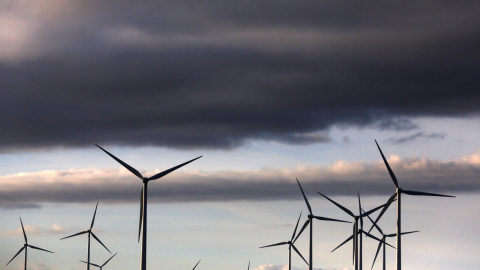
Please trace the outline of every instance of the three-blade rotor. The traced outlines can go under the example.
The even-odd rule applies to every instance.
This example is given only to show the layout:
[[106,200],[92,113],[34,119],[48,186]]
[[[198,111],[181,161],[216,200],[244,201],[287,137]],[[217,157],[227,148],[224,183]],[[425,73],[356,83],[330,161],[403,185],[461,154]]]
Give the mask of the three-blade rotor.
[[112,253],[111,252],[92,231],[94,225],[96,214],[98,207],[98,200],[96,206],[94,213],[91,224],[90,228],[88,230],[77,233],[74,234],[66,237],[61,238],[60,240],[62,240],[73,237],[85,234],[88,234],[92,236],[98,242],[110,253]]
[[[168,169],[154,175],[150,177],[145,177],[137,170],[128,164],[112,154],[97,144],[94,144],[104,152],[115,160],[132,173],[136,176],[142,180],[145,185],[152,180],[156,180],[196,160],[202,157],[202,156],[195,158],[183,163]],[[144,187],[142,189],[140,199],[140,211],[138,241],[140,243],[140,237],[142,229],[143,220],[145,216],[144,210],[145,206],[146,196]]]
[[[378,222],[390,205],[396,198],[400,193],[416,196],[424,196],[447,197],[454,197],[456,196],[432,193],[419,191],[407,190],[400,188],[398,181],[395,175],[383,153],[377,141],[375,139],[375,142],[383,160],[386,167],[394,185],[396,188],[396,192],[390,197],[382,210],[377,218],[373,223],[374,225]],[[374,226],[372,224],[372,226],[369,231],[370,232]]]
[[19,218],[21,223],[22,230],[25,242],[24,245],[13,257],[13,258],[5,265],[8,266],[10,262],[14,260],[22,251],[27,249],[29,247],[33,249],[34,249],[47,252],[50,253],[54,253],[54,252],[38,247],[28,244],[26,233],[24,228],[23,223],[21,218]]
[[296,248],[294,244],[303,231],[304,230],[299,231],[298,235],[296,235],[299,223],[302,213],[300,213],[299,217],[296,224],[294,231],[290,240],[290,241],[285,242],[281,242],[265,246],[259,247],[261,248],[265,248],[269,247],[285,245],[289,245],[289,249],[293,248],[293,249],[304,261],[308,266],[308,263],[297,248]]

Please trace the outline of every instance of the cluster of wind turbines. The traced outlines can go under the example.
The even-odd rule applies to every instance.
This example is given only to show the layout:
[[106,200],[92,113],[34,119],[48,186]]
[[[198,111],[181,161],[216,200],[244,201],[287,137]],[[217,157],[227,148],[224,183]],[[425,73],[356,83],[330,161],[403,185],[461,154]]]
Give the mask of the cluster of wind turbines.
[[[419,232],[417,231],[401,232],[401,194],[417,196],[456,197],[455,196],[438,194],[425,192],[401,189],[399,186],[398,181],[376,140],[374,140],[380,153],[391,178],[396,188],[396,192],[388,199],[386,203],[365,212],[361,206],[360,196],[358,193],[358,216],[351,211],[320,192],[316,192],[349,215],[354,219],[353,232],[349,237],[332,251],[334,251],[351,240],[353,240],[353,249],[352,254],[355,270],[362,270],[362,236],[365,235],[379,242],[374,260],[372,265],[372,269],[380,250],[383,246],[383,269],[386,269],[386,258],[385,249],[386,245],[396,248],[386,242],[386,238],[396,237],[397,242],[396,246],[397,264],[396,270],[401,270],[401,236],[404,235]],[[289,255],[289,270],[291,269],[291,248],[297,253],[309,267],[309,270],[313,270],[313,260],[312,256],[313,252],[312,233],[313,235],[313,219],[324,221],[340,222],[345,223],[352,223],[352,222],[330,218],[313,215],[311,206],[298,179],[296,179],[309,212],[308,218],[298,233],[296,233],[300,219],[299,217],[292,236],[290,240],[288,241],[260,247],[264,248],[284,245],[288,245]],[[397,199],[397,233],[385,234],[377,224],[380,219],[389,207]],[[308,225],[310,225],[309,252],[309,260],[308,263],[294,244],[299,237]],[[366,217],[373,223],[368,232],[363,229],[363,218]],[[380,239],[370,233],[374,227],[382,235]],[[369,215],[380,209],[382,209],[375,221]]]
[[[90,263],[90,237],[92,236],[96,240],[106,249],[111,253],[110,251],[100,240],[92,231],[98,206],[98,201],[97,203],[91,224],[88,230],[77,233],[60,239],[61,240],[81,235],[88,234],[88,248],[87,262],[80,260],[82,262],[87,264],[87,269],[89,270],[91,265],[95,266],[101,269],[118,253],[116,253],[112,256],[105,262],[101,265]],[[21,225],[25,241],[24,245],[14,256],[7,264],[8,265],[25,249],[24,260],[24,269],[27,270],[27,249],[28,247],[39,250],[51,253],[55,253],[54,252],[44,249],[28,244],[26,233],[21,218],[20,219]]]
[[[383,269],[385,269],[385,246],[390,244],[386,243],[386,238],[396,236],[397,242],[396,248],[397,254],[397,270],[401,270],[401,236],[407,234],[413,233],[418,231],[406,232],[401,233],[401,194],[420,196],[428,196],[455,197],[453,196],[401,189],[395,176],[377,142],[375,141],[379,151],[396,188],[396,192],[390,197],[386,203],[372,209],[368,211],[364,211],[361,206],[360,196],[358,193],[358,215],[323,194],[318,192],[322,196],[328,200],[353,218],[353,232],[348,238],[332,251],[332,252],[351,240],[353,240],[353,253],[352,255],[356,270],[362,269],[362,236],[365,235],[379,242],[372,268],[382,246],[383,246]],[[352,222],[314,215],[309,202],[298,179],[297,182],[307,207],[309,213],[306,221],[297,234],[297,231],[301,216],[301,212],[293,233],[289,241],[281,242],[274,244],[260,247],[262,248],[285,245],[288,245],[289,255],[289,269],[291,269],[291,253],[292,249],[298,254],[309,267],[309,270],[313,270],[313,220],[348,223]],[[132,167],[98,145],[95,145],[111,157],[136,176],[142,180],[143,184],[140,196],[140,206],[138,242],[142,234],[141,263],[141,270],[146,270],[147,260],[147,192],[148,182],[158,179],[202,157],[200,156],[149,177],[145,177]],[[397,232],[393,234],[385,234],[377,224],[380,219],[389,207],[397,199]],[[90,262],[90,239],[92,237],[102,245],[107,251],[111,253],[110,251],[99,239],[92,231],[98,206],[98,201],[94,213],[89,229],[60,239],[61,240],[85,234],[88,234],[88,250],[87,261],[80,261],[87,265],[87,270],[89,270],[91,265],[102,269],[117,253],[112,256],[102,265],[95,264]],[[309,240],[309,258],[308,262],[303,256],[294,244],[308,225],[310,233]],[[34,246],[28,244],[26,234],[23,225],[22,220],[20,219],[25,241],[24,245],[7,264],[14,260],[25,249],[25,270],[27,269],[27,247],[51,253],[54,252]],[[372,226],[368,232],[363,230],[363,218],[367,216],[372,223]],[[375,227],[381,235],[381,239],[374,236],[369,232]],[[382,210],[375,221],[368,216],[380,209]],[[192,270],[194,270],[200,262],[199,260]],[[251,266],[249,261],[248,269]]]
[[[202,156],[193,159],[156,174],[150,177],[144,177],[135,169],[112,154],[103,148],[96,144],[95,145],[143,181],[143,185],[140,198],[140,213],[139,224],[138,241],[140,241],[140,234],[142,233],[141,265],[141,270],[146,270],[147,266],[147,199],[147,185],[149,181],[156,180],[202,157]],[[80,261],[87,264],[87,270],[89,270],[91,265],[98,267],[102,269],[117,253],[112,256],[102,265],[94,264],[90,262],[90,242],[91,236],[101,244],[107,251],[111,253],[110,251],[92,231],[98,206],[98,201],[97,203],[91,224],[90,229],[59,239],[61,240],[85,234],[88,234],[88,244],[87,261]],[[24,263],[25,270],[27,270],[27,247],[52,253],[54,252],[30,245],[27,242],[27,238],[23,227],[23,223],[21,223],[23,232],[25,239],[25,244],[11,260],[7,264],[7,265],[25,249],[25,265]],[[199,260],[193,269],[195,269],[200,262]]]

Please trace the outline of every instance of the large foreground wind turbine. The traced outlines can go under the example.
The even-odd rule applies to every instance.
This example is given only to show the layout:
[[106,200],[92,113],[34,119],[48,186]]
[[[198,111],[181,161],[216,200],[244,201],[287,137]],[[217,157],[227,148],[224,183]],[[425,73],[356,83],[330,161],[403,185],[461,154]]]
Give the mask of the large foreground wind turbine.
[[[318,193],[352,217],[354,218],[353,232],[351,236],[336,248],[332,252],[344,244],[353,239],[353,258],[355,265],[355,270],[362,269],[362,237],[363,233],[368,234],[367,232],[363,231],[363,217],[368,216],[383,207],[385,206],[383,204],[364,213],[361,213],[361,208],[360,195],[358,194],[359,211],[359,215],[356,215],[348,209],[331,199],[325,195],[319,192]],[[360,261],[358,255],[358,235],[360,235]],[[358,226],[358,221],[360,221],[360,229]],[[371,237],[375,239],[372,235]],[[376,240],[380,241],[379,239]]]
[[111,253],[110,251],[99,239],[92,231],[92,229],[94,224],[96,213],[98,206],[98,202],[97,202],[94,214],[92,220],[90,228],[88,230],[77,233],[60,239],[61,240],[84,234],[88,234],[88,246],[87,265],[87,270],[91,269],[90,268],[90,236],[94,236],[92,237],[99,242],[109,253]]
[[[401,270],[401,234],[402,236],[401,227],[401,194],[404,194],[418,196],[427,196],[450,197],[454,197],[456,196],[437,194],[418,191],[407,190],[400,188],[397,180],[394,174],[376,140],[375,142],[389,173],[394,184],[396,188],[396,192],[391,196],[375,221],[374,224],[376,224],[393,201],[397,198],[397,246],[397,270]],[[368,231],[372,231],[373,226],[372,226],[370,230]]]
[[[117,252],[101,265],[93,264],[95,263],[91,263],[89,264],[99,268],[101,270],[102,270],[103,267],[116,255],[117,255],[118,252]],[[81,260],[80,260],[81,262],[86,263],[88,264],[89,263]]]
[[116,157],[98,145],[96,143],[95,145],[107,154],[114,159],[128,170],[138,177],[143,181],[143,187],[141,192],[140,207],[139,233],[138,238],[138,242],[140,239],[140,234],[142,231],[142,251],[141,266],[141,270],[146,270],[147,240],[147,185],[149,181],[158,179],[188,164],[202,157],[200,156],[191,160],[166,170],[155,175],[150,177],[145,177],[141,175],[138,171],[126,163]]
[[[261,248],[272,247],[274,246],[289,245],[289,249],[288,247],[289,253],[289,270],[291,270],[291,252],[292,246],[295,251],[305,262],[308,266],[308,263],[295,246],[294,243],[295,241],[296,241],[295,235],[296,237],[296,232],[298,227],[301,216],[301,212],[292,236],[290,240],[286,242],[282,242],[270,245],[259,247]],[[295,240],[294,242],[294,237],[295,239]],[[299,235],[297,237],[300,235],[300,232]]]
[[296,179],[306,204],[309,211],[309,213],[307,221],[305,222],[298,235],[295,239],[294,243],[298,237],[309,224],[310,224],[310,232],[309,253],[309,270],[313,270],[313,243],[312,239],[313,235],[313,220],[314,218],[318,220],[341,222],[350,223],[352,222],[329,218],[318,216],[313,215],[311,207],[302,188],[298,179]]
[[20,219],[20,220],[24,237],[25,241],[24,245],[15,255],[6,265],[7,265],[18,255],[24,250],[25,250],[25,256],[24,269],[26,270],[27,268],[27,248],[30,247],[30,248],[39,250],[51,253],[55,253],[54,252],[40,248],[35,246],[29,245],[27,239],[26,235],[21,218]]
[[[375,224],[373,220],[368,216],[368,217],[382,236],[382,238],[380,242],[379,243],[374,260],[372,264],[372,270],[375,263],[377,257],[379,253],[381,247],[383,246],[383,270],[386,270],[386,245],[387,245],[391,246],[387,243],[386,242],[386,238],[390,237],[394,237],[398,235],[396,233],[392,234],[384,234],[380,227],[376,224]],[[404,235],[418,232],[420,231],[412,231],[408,232],[404,232],[400,234]]]

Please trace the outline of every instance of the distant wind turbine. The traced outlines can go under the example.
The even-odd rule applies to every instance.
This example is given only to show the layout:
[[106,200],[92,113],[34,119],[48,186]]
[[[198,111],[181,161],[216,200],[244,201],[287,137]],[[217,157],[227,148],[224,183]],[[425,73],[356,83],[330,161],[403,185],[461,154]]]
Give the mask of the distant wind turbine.
[[306,204],[309,211],[309,213],[307,221],[305,222],[298,235],[295,239],[294,243],[298,237],[309,224],[310,224],[310,232],[309,253],[309,270],[313,270],[313,238],[312,240],[313,234],[313,220],[314,218],[318,220],[341,222],[350,223],[352,222],[329,218],[318,216],[313,215],[311,207],[302,188],[298,179],[296,179]]
[[[348,209],[331,199],[325,195],[319,192],[316,192],[325,198],[345,212],[349,215],[354,218],[353,232],[351,236],[336,248],[332,252],[337,249],[344,244],[353,239],[353,260],[355,264],[355,270],[362,269],[362,234],[367,234],[367,232],[363,231],[363,217],[368,216],[383,207],[385,206],[383,204],[364,213],[361,213],[361,205],[360,196],[358,192],[359,214],[360,215],[356,215]],[[360,235],[360,261],[358,254],[358,235]],[[360,221],[360,230],[358,225],[358,221]],[[376,240],[380,241],[379,239]]]
[[147,197],[147,185],[149,181],[158,179],[188,164],[202,157],[200,156],[191,160],[166,170],[154,175],[150,177],[145,177],[141,175],[138,171],[126,163],[116,157],[98,145],[94,144],[99,148],[131,172],[136,176],[140,178],[143,182],[143,187],[141,192],[140,205],[139,233],[138,237],[138,241],[140,241],[140,233],[143,232],[142,237],[142,251],[141,266],[141,270],[146,270],[147,260]]
[[[394,184],[396,188],[396,192],[391,196],[375,221],[374,224],[376,224],[390,205],[396,198],[398,199],[397,204],[397,265],[397,270],[401,270],[401,234],[402,236],[401,227],[401,194],[403,193],[408,195],[421,196],[426,196],[449,197],[454,197],[456,196],[437,194],[418,191],[407,190],[400,188],[397,180],[385,157],[376,140],[375,142],[389,173]],[[369,229],[369,233],[372,230],[373,226]]]
[[[385,250],[386,245],[390,245],[387,243],[386,242],[386,238],[390,237],[394,237],[398,235],[396,233],[392,234],[384,234],[380,227],[376,224],[373,221],[370,217],[368,217],[382,236],[382,238],[378,246],[374,260],[372,264],[372,270],[375,263],[377,257],[379,253],[381,247],[383,246],[383,270],[386,270],[386,248]],[[412,231],[408,232],[403,232],[402,235],[404,235],[418,232],[420,231]]]
[[[262,248],[271,247],[276,246],[287,245],[289,246],[288,251],[289,249],[289,270],[291,270],[291,249],[293,248],[296,253],[302,258],[307,265],[308,265],[308,263],[295,246],[294,243],[295,242],[299,235],[297,235],[297,238],[295,238],[296,234],[296,233],[299,223],[301,216],[301,212],[295,227],[295,229],[290,240],[286,242],[280,242],[275,244],[259,247]],[[295,241],[294,242],[294,237],[295,239]]]
[[[116,255],[117,255],[118,252],[116,253],[112,256],[105,262],[101,265],[93,264],[95,263],[91,263],[89,264],[99,268],[101,270],[102,270],[103,267]],[[82,260],[80,260],[81,262],[86,263],[88,264],[89,263]]]
[[250,260],[248,264],[247,270],[249,270],[250,264]]
[[96,213],[98,206],[98,202],[97,202],[94,214],[92,220],[90,228],[88,230],[77,233],[60,239],[61,240],[84,234],[88,234],[88,246],[87,265],[87,270],[91,269],[90,268],[90,236],[94,236],[92,237],[99,242],[109,253],[111,253],[110,251],[99,239],[92,231],[92,229],[94,224]]
[[47,250],[31,245],[29,245],[27,239],[26,235],[21,218],[20,219],[20,220],[24,237],[25,241],[24,245],[15,255],[6,265],[6,266],[18,255],[24,250],[25,250],[25,258],[24,269],[27,270],[27,248],[30,247],[30,248],[39,250],[51,253],[55,253],[54,252]]
[[199,260],[193,268],[192,270],[195,270],[196,266],[197,267],[201,260]]

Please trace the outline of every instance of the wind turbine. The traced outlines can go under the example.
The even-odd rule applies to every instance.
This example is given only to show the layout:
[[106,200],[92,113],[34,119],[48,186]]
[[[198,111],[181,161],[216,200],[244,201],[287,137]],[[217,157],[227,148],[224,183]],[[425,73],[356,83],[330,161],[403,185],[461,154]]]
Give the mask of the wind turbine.
[[308,263],[295,246],[294,243],[296,240],[296,238],[294,242],[294,240],[301,216],[302,213],[300,213],[295,229],[292,236],[290,240],[286,242],[280,242],[275,244],[259,247],[262,248],[277,246],[284,245],[289,245],[289,249],[288,247],[289,253],[289,270],[291,270],[291,250],[292,246],[293,248],[298,255],[304,260],[307,265],[308,265]]
[[116,157],[98,145],[94,144],[99,148],[123,166],[128,170],[138,177],[143,181],[143,187],[141,192],[140,205],[139,233],[138,237],[138,241],[140,241],[140,233],[143,232],[142,237],[142,251],[141,266],[141,270],[146,270],[147,258],[146,259],[147,251],[147,194],[147,185],[149,181],[158,179],[188,164],[202,157],[200,156],[191,160],[166,170],[154,175],[150,177],[145,177],[141,175],[138,171],[126,163]]
[[27,248],[30,247],[30,248],[39,250],[51,253],[55,253],[54,252],[47,250],[31,245],[29,245],[27,239],[26,235],[21,218],[20,219],[20,220],[24,237],[25,241],[24,245],[15,255],[6,265],[6,266],[18,255],[24,250],[25,250],[25,258],[24,269],[26,270],[27,268]]
[[77,233],[60,239],[61,240],[84,234],[88,234],[88,246],[87,265],[87,270],[91,269],[90,268],[90,236],[94,236],[92,237],[99,242],[109,253],[111,253],[110,251],[99,239],[92,231],[92,229],[94,224],[96,213],[98,206],[98,200],[97,202],[94,214],[92,220],[90,228],[88,230]]
[[[372,219],[368,216],[368,217],[370,220],[374,225],[382,236],[382,238],[378,246],[374,260],[372,264],[372,270],[379,252],[381,247],[383,246],[383,270],[386,270],[386,251],[385,246],[387,245],[391,246],[387,243],[386,242],[386,238],[390,237],[394,237],[398,235],[396,233],[392,234],[384,234],[380,227],[376,224],[374,223]],[[408,232],[403,232],[402,235],[404,235],[418,232],[420,231],[412,231]]]
[[195,269],[200,262],[202,260],[199,260],[192,270],[196,270]]
[[[101,270],[102,270],[103,267],[116,255],[117,255],[118,252],[116,253],[112,256],[105,262],[101,265],[93,264],[95,263],[91,263],[89,264],[97,267]],[[86,263],[88,264],[89,263],[81,260],[80,260],[81,262]]]
[[[374,224],[376,224],[393,201],[397,198],[397,246],[397,270],[401,270],[401,234],[402,236],[401,227],[401,194],[403,193],[408,195],[419,196],[426,196],[449,197],[454,197],[456,196],[437,194],[418,191],[407,190],[400,188],[397,180],[385,157],[376,140],[375,142],[389,173],[394,184],[396,188],[396,192],[391,196],[375,221]],[[369,232],[373,229],[373,224],[369,231]]]
[[[349,215],[354,218],[353,232],[351,236],[336,248],[332,252],[337,249],[344,244],[353,239],[353,258],[355,265],[355,270],[362,269],[362,237],[363,233],[368,233],[363,230],[363,217],[367,216],[373,213],[383,207],[385,206],[383,204],[364,213],[361,213],[361,205],[360,196],[358,192],[359,212],[358,216],[354,214],[350,210],[341,205],[320,192],[316,192],[331,202]],[[360,261],[358,255],[358,235],[360,235]],[[358,221],[360,221],[360,230],[358,227]],[[375,238],[374,236],[371,237]],[[379,239],[376,240],[380,241]]]
[[332,221],[350,223],[352,222],[329,218],[318,216],[313,215],[311,207],[302,188],[298,179],[296,179],[306,204],[309,211],[308,219],[307,220],[304,224],[294,241],[295,242],[298,237],[309,224],[310,224],[310,232],[309,253],[309,270],[313,270],[313,243],[312,239],[313,233],[313,220],[314,218],[319,220],[328,221]]
[[249,270],[250,264],[250,260],[247,268],[247,270]]

